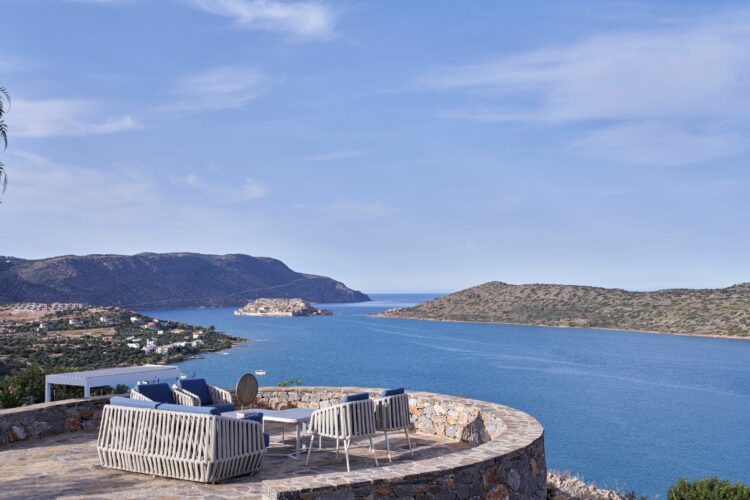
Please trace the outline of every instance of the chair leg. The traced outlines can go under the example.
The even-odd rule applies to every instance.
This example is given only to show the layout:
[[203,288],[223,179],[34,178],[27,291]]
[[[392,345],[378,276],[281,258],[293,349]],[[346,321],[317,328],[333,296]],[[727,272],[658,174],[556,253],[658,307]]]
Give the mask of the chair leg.
[[388,457],[389,463],[392,463],[392,460],[390,447],[389,442],[388,435],[387,431],[384,431],[384,437],[387,450]]
[[320,435],[319,438],[319,450],[322,450],[322,435]]
[[339,442],[340,444],[339,438],[336,438],[336,460],[340,459],[339,458]]
[[413,457],[414,455],[412,446],[408,432],[407,428],[406,430],[405,428],[404,430],[407,440],[411,456]]
[[370,444],[375,461],[377,467],[378,466],[379,466],[377,455],[375,452],[374,446],[373,443],[371,435],[370,438],[369,436]]
[[348,439],[344,440],[344,450],[346,462],[347,472],[350,472],[350,468],[349,457],[348,453],[350,441]]
[[310,446],[308,447],[308,451],[306,460],[305,465],[307,466],[309,463],[310,456],[314,441],[314,435],[315,434],[311,435]]

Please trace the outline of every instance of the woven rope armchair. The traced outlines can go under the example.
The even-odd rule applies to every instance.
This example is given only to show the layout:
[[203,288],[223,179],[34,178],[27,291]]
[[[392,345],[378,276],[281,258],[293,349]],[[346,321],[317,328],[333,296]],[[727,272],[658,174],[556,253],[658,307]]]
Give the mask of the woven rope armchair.
[[411,426],[408,399],[408,395],[401,390],[401,394],[386,395],[391,391],[383,391],[380,398],[376,401],[375,406],[376,429],[383,432],[387,449],[389,462],[392,462],[388,432],[403,430],[405,434],[411,455],[413,456],[413,450],[408,432],[408,430]]
[[[175,403],[190,406],[202,406],[202,404],[200,396],[183,388],[173,386],[173,392],[175,400]],[[211,400],[211,404],[233,404],[233,400],[231,392],[212,385],[207,385],[208,390]]]
[[207,483],[256,472],[260,469],[265,452],[261,423],[252,420],[231,418],[214,415],[108,405],[104,409],[98,437],[97,449],[101,464],[104,467],[146,474]]
[[379,465],[371,437],[376,434],[374,405],[372,400],[365,399],[342,403],[313,411],[308,428],[311,438],[306,461],[306,466],[309,462],[310,454],[316,436],[336,439],[336,453],[338,458],[340,440],[343,441],[347,471],[350,471],[349,457],[348,453],[352,438],[368,438],[370,443],[370,449],[373,454],[376,466]]

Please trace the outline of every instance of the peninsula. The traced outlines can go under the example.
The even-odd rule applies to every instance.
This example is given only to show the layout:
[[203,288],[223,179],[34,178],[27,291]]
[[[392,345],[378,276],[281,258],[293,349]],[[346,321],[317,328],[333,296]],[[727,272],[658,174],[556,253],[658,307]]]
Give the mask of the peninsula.
[[512,323],[531,325],[612,329],[693,335],[750,338],[750,282],[719,289],[669,289],[650,292],[639,292],[587,286],[544,284],[515,285],[493,281],[426,302],[413,307],[386,311],[383,316],[392,318],[455,321]]
[[261,316],[284,317],[311,316],[324,316],[333,314],[330,310],[320,309],[313,307],[310,303],[298,298],[287,299],[271,298],[261,298],[250,302],[243,307],[235,311],[234,315],[243,316]]
[[47,370],[83,370],[141,364],[178,362],[200,353],[226,349],[245,340],[216,331],[214,327],[201,327],[170,320],[162,320],[121,308],[92,306],[79,303],[18,303],[0,305],[0,376],[14,374],[26,367],[35,365]]
[[23,302],[51,303],[56,302],[73,303],[77,302],[102,306],[117,306],[140,310],[191,307],[223,307],[240,306],[250,300],[263,297],[299,298],[318,303],[362,302],[370,300],[368,296],[328,277],[296,272],[279,260],[240,254],[212,255],[182,252],[161,254],[64,256],[35,260],[29,260],[12,257],[0,257],[0,303]]

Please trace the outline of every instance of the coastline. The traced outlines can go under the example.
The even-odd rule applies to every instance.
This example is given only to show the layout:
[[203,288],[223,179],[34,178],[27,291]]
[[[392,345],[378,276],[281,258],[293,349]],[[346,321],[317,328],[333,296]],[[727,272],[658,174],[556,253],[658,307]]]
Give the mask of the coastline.
[[368,316],[388,319],[392,319],[454,323],[479,324],[509,325],[516,326],[529,326],[545,328],[571,329],[576,328],[580,329],[610,331],[650,334],[678,336],[684,337],[705,338],[725,339],[732,340],[750,340],[750,336],[737,336],[706,334],[697,334],[643,330],[621,328],[599,327],[586,327],[559,325],[549,325],[507,322],[489,321],[476,321],[441,319],[437,319],[410,317],[395,317],[386,315],[383,313],[369,314]]

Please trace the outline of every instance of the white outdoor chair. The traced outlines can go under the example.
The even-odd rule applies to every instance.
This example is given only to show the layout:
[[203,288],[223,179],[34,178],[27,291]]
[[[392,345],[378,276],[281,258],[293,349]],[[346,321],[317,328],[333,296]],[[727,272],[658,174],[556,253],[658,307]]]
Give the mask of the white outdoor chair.
[[336,439],[336,455],[338,459],[340,441],[343,441],[347,469],[350,473],[349,450],[352,438],[368,438],[370,443],[370,450],[374,457],[376,466],[379,466],[373,445],[372,436],[376,434],[374,405],[372,400],[363,398],[363,396],[356,395],[354,400],[343,402],[339,404],[317,410],[312,413],[308,428],[311,438],[306,461],[308,465],[315,436]]
[[398,389],[394,390],[385,390],[380,393],[380,398],[375,402],[376,424],[376,430],[383,431],[390,464],[392,461],[388,432],[403,430],[405,434],[411,455],[413,456],[413,450],[408,431],[411,426],[408,399],[408,395],[404,393],[403,389]]

